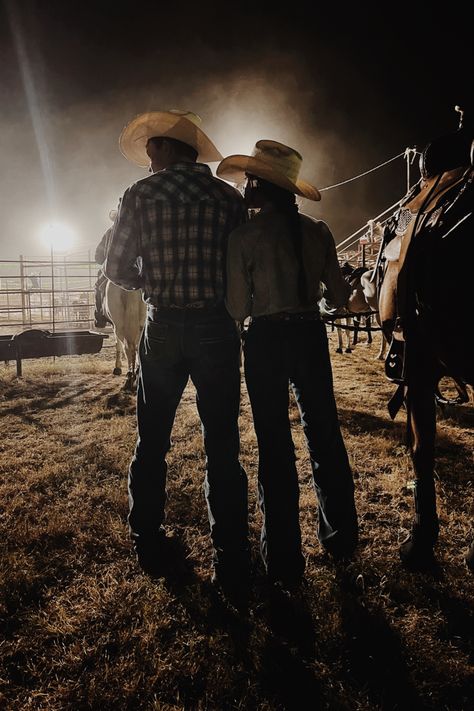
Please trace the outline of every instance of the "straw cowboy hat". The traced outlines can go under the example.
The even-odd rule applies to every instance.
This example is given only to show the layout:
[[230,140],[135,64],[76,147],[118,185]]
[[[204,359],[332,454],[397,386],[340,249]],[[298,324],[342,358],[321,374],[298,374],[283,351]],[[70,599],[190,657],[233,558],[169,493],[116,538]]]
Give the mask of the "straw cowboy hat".
[[222,156],[214,145],[199,126],[201,118],[192,112],[174,110],[166,111],[147,112],[137,116],[124,127],[119,139],[119,146],[122,153],[126,158],[142,167],[148,167],[150,160],[146,152],[146,142],[153,137],[167,137],[181,141],[194,148],[198,153],[198,159],[203,162],[213,162],[222,160]]
[[320,193],[316,187],[298,178],[302,162],[302,156],[295,150],[281,143],[271,140],[264,139],[257,142],[251,156],[241,155],[232,155],[225,158],[219,165],[216,172],[219,177],[234,183],[240,183],[244,181],[247,174],[256,176],[296,194],[317,202],[321,197]]

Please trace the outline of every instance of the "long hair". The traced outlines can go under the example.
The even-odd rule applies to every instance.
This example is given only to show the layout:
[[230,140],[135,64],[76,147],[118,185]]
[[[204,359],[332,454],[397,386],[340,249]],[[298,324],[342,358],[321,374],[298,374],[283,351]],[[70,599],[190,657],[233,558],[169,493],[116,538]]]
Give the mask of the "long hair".
[[274,184],[257,177],[257,188],[264,197],[272,203],[276,211],[285,215],[288,222],[298,266],[298,294],[301,305],[305,306],[309,303],[306,275],[303,256],[303,238],[302,227],[297,203],[295,194]]

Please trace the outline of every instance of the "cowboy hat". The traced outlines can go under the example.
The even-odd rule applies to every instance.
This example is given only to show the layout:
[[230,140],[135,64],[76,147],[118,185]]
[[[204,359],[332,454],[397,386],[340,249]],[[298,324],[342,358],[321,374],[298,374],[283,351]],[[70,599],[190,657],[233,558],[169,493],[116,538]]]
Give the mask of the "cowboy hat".
[[142,113],[137,116],[124,127],[119,139],[119,146],[122,153],[126,158],[142,167],[148,167],[150,160],[146,152],[146,145],[149,138],[156,137],[166,137],[178,140],[194,148],[198,153],[198,159],[203,162],[210,162],[222,160],[222,156],[214,145],[198,125],[201,121],[200,117],[191,112],[175,110]]
[[303,180],[297,179],[302,163],[302,156],[295,150],[281,143],[271,140],[264,139],[257,142],[251,156],[241,155],[232,155],[223,159],[217,168],[216,174],[221,178],[236,183],[240,183],[244,181],[247,174],[256,176],[296,194],[315,201],[321,200],[321,196],[317,188]]

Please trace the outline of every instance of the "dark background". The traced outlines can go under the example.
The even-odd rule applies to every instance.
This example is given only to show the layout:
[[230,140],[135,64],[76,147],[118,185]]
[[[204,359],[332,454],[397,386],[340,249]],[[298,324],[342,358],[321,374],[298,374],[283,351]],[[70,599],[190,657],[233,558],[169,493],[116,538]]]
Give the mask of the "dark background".
[[[146,174],[119,154],[117,139],[124,124],[141,111],[175,108],[191,110],[202,116],[203,127],[224,155],[250,152],[257,138],[271,138],[291,145],[304,155],[302,177],[323,188],[369,169],[412,146],[423,147],[431,138],[457,128],[458,118],[453,105],[472,103],[472,13],[451,2],[438,11],[425,4],[362,4],[347,7],[341,3],[289,3],[280,8],[268,3],[99,2],[3,0],[0,12],[1,117],[0,122],[0,180],[1,258],[38,255],[45,251],[37,236],[39,227],[54,216],[71,226],[77,234],[76,249],[94,248],[109,223],[108,214],[127,185]],[[303,202],[301,210],[327,220],[338,242],[403,195],[406,189],[406,167],[402,158],[392,164],[346,186],[325,192],[321,203]]]

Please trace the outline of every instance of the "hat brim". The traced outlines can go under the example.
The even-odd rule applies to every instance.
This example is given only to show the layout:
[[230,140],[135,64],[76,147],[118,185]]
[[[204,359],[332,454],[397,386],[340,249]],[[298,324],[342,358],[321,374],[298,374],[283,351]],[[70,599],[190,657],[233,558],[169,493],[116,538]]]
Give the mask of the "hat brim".
[[318,189],[305,181],[299,179],[293,182],[283,174],[257,158],[243,155],[231,155],[222,160],[217,168],[216,173],[220,178],[238,184],[245,181],[247,173],[252,174],[298,195],[313,201],[317,201],[321,200],[321,195]]
[[194,148],[198,153],[198,160],[202,162],[216,162],[222,160],[222,156],[213,143],[199,127],[187,118],[176,114],[165,112],[149,112],[140,115],[133,119],[123,130],[119,139],[119,146],[122,153],[126,158],[141,167],[148,167],[150,163],[146,150],[147,141],[153,137],[168,137],[181,141]]

